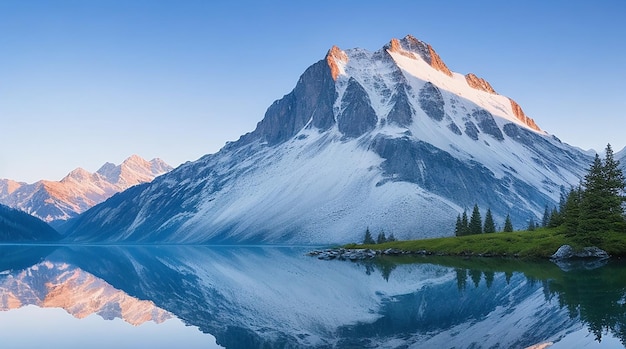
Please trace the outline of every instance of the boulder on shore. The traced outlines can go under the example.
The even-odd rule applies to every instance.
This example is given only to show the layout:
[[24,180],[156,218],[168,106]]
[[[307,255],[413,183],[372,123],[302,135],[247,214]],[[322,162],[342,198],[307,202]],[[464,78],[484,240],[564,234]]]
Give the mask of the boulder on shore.
[[581,251],[575,251],[573,247],[569,245],[563,245],[549,258],[553,260],[578,259],[589,259],[593,258],[598,259],[605,259],[610,257],[607,252],[595,246],[583,248]]

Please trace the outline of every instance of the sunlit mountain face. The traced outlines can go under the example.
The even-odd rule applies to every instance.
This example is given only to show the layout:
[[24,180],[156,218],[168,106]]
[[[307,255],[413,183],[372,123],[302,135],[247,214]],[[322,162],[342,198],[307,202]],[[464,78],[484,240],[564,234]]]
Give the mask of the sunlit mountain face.
[[498,87],[473,74],[460,74],[452,71],[430,45],[411,36],[392,40],[377,50],[331,48],[323,58],[306,69],[291,92],[270,105],[255,130],[228,144],[218,152],[185,164],[145,185],[134,187],[81,215],[69,229],[67,241],[120,243],[270,243],[323,244],[359,241],[367,228],[389,232],[402,239],[452,235],[456,216],[476,203],[484,212],[489,208],[500,226],[508,214],[516,228],[527,227],[530,219],[540,220],[546,207],[556,206],[562,191],[580,182],[593,155],[564,143],[540,128],[541,122],[526,115],[517,102],[496,92]]

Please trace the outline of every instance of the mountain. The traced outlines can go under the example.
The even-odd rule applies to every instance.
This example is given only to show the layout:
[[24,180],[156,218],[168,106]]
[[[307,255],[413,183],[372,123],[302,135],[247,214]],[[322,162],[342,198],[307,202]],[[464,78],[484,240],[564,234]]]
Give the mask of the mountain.
[[541,129],[514,100],[498,94],[487,81],[472,74],[463,75],[450,71],[431,46],[411,36],[399,40],[395,38],[378,51],[331,48],[325,57],[304,71],[292,92],[270,106],[255,130],[228,144],[218,152],[186,164],[148,184],[134,187],[85,212],[70,229],[69,238],[76,241],[211,243],[338,243],[361,240],[367,227],[376,232],[382,230],[401,238],[423,238],[453,234],[456,215],[477,203],[483,211],[490,207],[498,223],[509,213],[516,228],[525,227],[531,218],[539,220],[546,206],[555,206],[562,191],[579,182],[592,159],[591,154],[566,144]]
[[58,220],[66,220],[72,218],[113,195],[135,185],[151,181],[157,176],[169,171],[173,168],[158,158],[148,162],[135,154],[117,166],[111,163],[106,163],[95,173],[91,173],[81,168],[75,169],[58,182],[42,180],[32,184],[21,183],[4,179],[0,179],[0,203],[22,210],[47,222]]
[[0,242],[49,242],[59,240],[61,237],[57,231],[44,222],[39,219],[21,211],[0,204]]
[[161,323],[170,318],[171,314],[166,311],[155,306],[153,302],[145,300],[140,300],[114,288],[105,281],[74,266],[63,263],[57,263],[46,260],[23,270],[5,272],[0,277],[0,292],[3,296],[0,300],[0,310],[4,311],[23,307],[29,305],[33,305],[44,308],[62,308],[75,317],[81,319],[93,314],[97,314],[106,320],[120,318],[130,324],[137,326],[149,321]]

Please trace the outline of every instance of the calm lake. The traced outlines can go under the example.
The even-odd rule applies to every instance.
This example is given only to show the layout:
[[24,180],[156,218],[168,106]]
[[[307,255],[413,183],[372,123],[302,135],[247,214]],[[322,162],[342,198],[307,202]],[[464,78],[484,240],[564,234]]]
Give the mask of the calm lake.
[[553,341],[551,348],[623,348],[626,341],[626,265],[616,261],[584,265],[557,265],[550,262],[524,262],[516,260],[427,257],[384,259],[374,262],[322,261],[305,255],[311,248],[271,247],[103,246],[0,246],[0,336],[3,348],[407,348],[522,348]]

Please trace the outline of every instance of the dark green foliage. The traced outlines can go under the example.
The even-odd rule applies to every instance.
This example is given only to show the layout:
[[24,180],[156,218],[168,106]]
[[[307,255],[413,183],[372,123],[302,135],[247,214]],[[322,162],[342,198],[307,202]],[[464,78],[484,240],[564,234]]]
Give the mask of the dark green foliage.
[[478,206],[479,205],[475,204],[473,210],[472,215],[470,219],[468,229],[468,233],[471,235],[477,234],[481,234],[482,232],[482,221]]
[[390,237],[387,237],[386,241],[388,242],[392,242],[397,241],[397,240],[392,232],[389,236]]
[[[609,231],[626,231],[626,224],[623,213],[624,192],[626,184],[624,176],[619,167],[619,162],[614,159],[612,148],[609,143],[606,149],[606,154],[603,162],[597,154],[596,155],[581,186],[571,190],[558,214],[553,212],[553,216],[561,219],[561,224],[565,226],[568,235],[575,235],[583,241],[591,243],[598,239],[598,234],[603,234]],[[554,226],[557,219],[551,219],[549,226]]]
[[463,231],[463,227],[460,213],[457,217],[455,227],[455,236],[462,236]]
[[536,224],[534,218],[531,217],[529,221],[529,223],[527,229],[529,231],[534,231],[536,228]]
[[381,244],[387,242],[387,239],[385,233],[381,231],[378,235],[377,238],[376,243]]
[[578,225],[581,231],[585,234],[608,230],[607,214],[605,202],[606,189],[603,177],[603,165],[597,153],[587,175],[585,177],[584,183],[585,189],[583,193],[580,207],[581,211]]
[[507,214],[504,225],[503,231],[506,232],[513,232],[513,226],[511,221],[510,216],[511,215]]
[[495,224],[490,208],[488,208],[486,213],[483,230],[483,233],[494,233],[496,230]]
[[366,230],[364,238],[363,243],[364,244],[368,245],[375,244],[375,242],[368,227]]
[[564,223],[563,222],[562,216],[560,212],[555,208],[557,207],[553,208],[551,213],[549,222],[547,227],[554,228],[559,226]]
[[567,197],[564,211],[562,214],[563,219],[563,223],[567,230],[568,234],[576,234],[578,231],[578,227],[580,219],[580,210],[583,190],[580,186],[576,188],[572,188],[570,192]]
[[541,226],[543,227],[547,227],[549,225],[550,217],[551,216],[550,211],[547,205],[546,205],[544,210],[544,214],[542,220]]
[[458,215],[455,227],[455,236],[464,236],[469,234],[469,226],[467,214],[467,211],[464,211],[462,215]]

